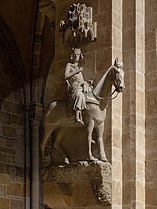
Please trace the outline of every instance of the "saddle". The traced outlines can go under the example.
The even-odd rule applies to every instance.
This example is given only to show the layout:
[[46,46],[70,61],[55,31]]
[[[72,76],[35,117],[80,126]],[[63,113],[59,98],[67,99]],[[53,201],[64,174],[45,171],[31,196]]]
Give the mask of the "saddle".
[[99,105],[100,104],[97,98],[94,96],[93,91],[93,86],[90,85],[86,82],[84,82],[83,87],[83,92],[85,96],[86,100],[86,103],[91,103]]

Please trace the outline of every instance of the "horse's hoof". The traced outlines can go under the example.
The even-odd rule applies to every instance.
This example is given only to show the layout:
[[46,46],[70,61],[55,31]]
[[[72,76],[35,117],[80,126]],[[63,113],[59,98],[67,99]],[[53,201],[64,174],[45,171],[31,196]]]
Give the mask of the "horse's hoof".
[[66,164],[70,164],[69,161],[69,160],[66,156],[64,159],[64,163]]
[[89,156],[87,159],[87,161],[98,161],[98,159],[92,156]]
[[108,162],[109,161],[105,158],[101,158],[100,161],[104,162]]

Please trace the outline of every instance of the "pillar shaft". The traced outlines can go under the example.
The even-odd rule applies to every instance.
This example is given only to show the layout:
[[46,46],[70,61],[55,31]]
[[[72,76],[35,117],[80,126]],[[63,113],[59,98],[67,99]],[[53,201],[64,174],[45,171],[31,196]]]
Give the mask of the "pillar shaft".
[[123,56],[125,72],[125,79],[126,91],[123,96],[123,208],[127,209],[132,208],[138,208],[140,209],[145,208],[145,55],[145,23],[144,18],[145,4],[144,0],[138,1],[131,1],[123,0]]
[[40,203],[41,199],[40,198],[41,194],[41,190],[40,173],[40,145],[39,147],[40,141],[39,131],[41,115],[42,110],[42,106],[38,104],[31,104],[29,108],[31,124],[31,154],[31,170],[30,168],[31,174],[31,182],[30,186],[31,196],[31,209],[38,209],[42,208],[42,205]]
[[[112,150],[112,208],[121,209],[122,207],[122,95],[119,94],[117,98],[114,100],[112,100],[111,117],[111,130]],[[117,56],[120,63],[122,60],[122,0],[112,0],[112,52],[112,63]]]
[[39,194],[40,189],[39,166],[39,126],[38,121],[34,120],[33,120],[31,124],[32,126],[32,130],[31,147],[31,209],[37,209],[39,208],[39,204],[40,192]]

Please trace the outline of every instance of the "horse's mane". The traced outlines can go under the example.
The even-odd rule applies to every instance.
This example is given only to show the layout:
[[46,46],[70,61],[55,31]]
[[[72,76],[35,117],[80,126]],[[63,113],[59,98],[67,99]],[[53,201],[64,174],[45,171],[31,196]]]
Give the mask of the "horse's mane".
[[99,96],[101,92],[106,79],[109,72],[113,66],[111,66],[106,72],[100,80],[96,86],[93,90],[93,94],[97,97],[99,97]]

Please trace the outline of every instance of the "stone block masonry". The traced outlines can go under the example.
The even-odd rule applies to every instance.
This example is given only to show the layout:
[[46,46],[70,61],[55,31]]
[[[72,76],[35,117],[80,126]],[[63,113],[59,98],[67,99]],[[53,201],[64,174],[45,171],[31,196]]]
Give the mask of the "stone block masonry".
[[[0,65],[0,89],[1,87],[0,96],[0,209],[24,209],[24,199],[25,195],[24,180],[24,119],[23,114],[21,110],[22,94],[22,87],[20,87],[21,83],[18,77],[19,75],[8,60],[8,55],[3,52],[0,52],[0,62],[3,60],[1,56],[5,57],[5,64],[3,61]],[[15,72],[12,74],[8,72],[14,71]]]

